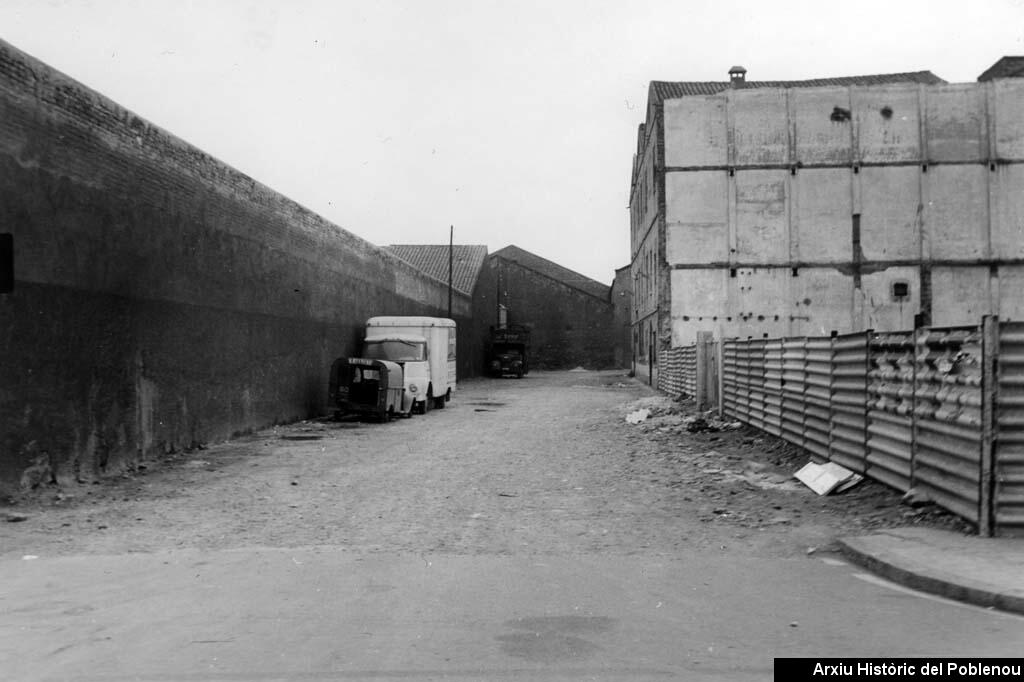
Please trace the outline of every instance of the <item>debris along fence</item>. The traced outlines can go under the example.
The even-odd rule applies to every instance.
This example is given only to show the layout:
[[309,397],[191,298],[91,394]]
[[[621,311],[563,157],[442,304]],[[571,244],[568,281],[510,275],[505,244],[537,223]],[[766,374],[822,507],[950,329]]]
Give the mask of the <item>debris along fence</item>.
[[878,333],[872,331],[836,336],[722,341],[721,360],[722,387],[720,409],[724,415],[772,433],[809,451],[814,457],[832,461],[905,492],[913,487],[946,509],[976,524],[981,534],[1024,534],[1024,323],[1001,323],[988,316],[980,326]]

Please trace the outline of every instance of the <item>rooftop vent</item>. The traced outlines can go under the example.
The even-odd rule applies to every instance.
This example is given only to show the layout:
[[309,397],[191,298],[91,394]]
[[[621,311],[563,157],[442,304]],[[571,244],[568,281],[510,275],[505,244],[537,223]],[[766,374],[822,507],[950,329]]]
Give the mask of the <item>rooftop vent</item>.
[[743,66],[734,66],[729,69],[730,83],[733,88],[740,88],[745,87],[745,75],[747,71]]

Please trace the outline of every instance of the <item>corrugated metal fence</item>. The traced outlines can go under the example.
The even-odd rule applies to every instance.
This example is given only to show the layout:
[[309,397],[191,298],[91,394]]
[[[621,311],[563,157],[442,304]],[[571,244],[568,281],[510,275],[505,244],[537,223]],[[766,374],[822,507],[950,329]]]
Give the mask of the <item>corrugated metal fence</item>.
[[677,397],[682,396],[692,397],[696,394],[697,360],[696,345],[662,349],[658,354],[659,371],[658,376],[658,389],[670,395]]
[[1024,535],[1024,322],[1000,323],[998,335],[998,348],[997,395],[995,409],[996,435],[996,455],[994,461],[995,488],[993,505],[996,529],[1013,529],[1015,534]]
[[988,317],[980,326],[881,333],[867,332],[838,336],[773,339],[724,340],[721,350],[722,393],[720,407],[726,417],[742,421],[802,447],[818,458],[830,460],[905,492],[915,487],[941,506],[977,524],[982,534],[1024,534],[1024,323],[1000,323]]

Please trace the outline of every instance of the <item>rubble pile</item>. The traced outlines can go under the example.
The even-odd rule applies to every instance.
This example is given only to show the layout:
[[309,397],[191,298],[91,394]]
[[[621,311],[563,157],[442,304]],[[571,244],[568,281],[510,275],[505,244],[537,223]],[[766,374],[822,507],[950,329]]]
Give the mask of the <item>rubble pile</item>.
[[701,433],[715,433],[726,430],[736,430],[742,427],[741,422],[722,420],[714,410],[701,413],[693,412],[692,405],[676,401],[664,396],[652,396],[635,401],[626,406],[625,422],[632,425],[641,425],[641,430],[647,431]]
[[[623,405],[627,427],[641,434],[649,446],[629,454],[629,468],[651,484],[660,484],[677,492],[679,502],[694,506],[702,522],[720,522],[744,528],[763,529],[772,526],[804,523],[825,524],[838,521],[852,529],[866,530],[907,525],[925,525],[969,532],[969,523],[908,493],[901,502],[900,494],[880,483],[812,462],[809,454],[799,447],[736,421],[723,420],[714,412],[696,412],[692,402],[678,402],[664,396],[652,396]],[[820,495],[802,480],[824,472],[835,478],[823,479],[828,493]],[[832,522],[813,520],[819,515],[831,518]]]

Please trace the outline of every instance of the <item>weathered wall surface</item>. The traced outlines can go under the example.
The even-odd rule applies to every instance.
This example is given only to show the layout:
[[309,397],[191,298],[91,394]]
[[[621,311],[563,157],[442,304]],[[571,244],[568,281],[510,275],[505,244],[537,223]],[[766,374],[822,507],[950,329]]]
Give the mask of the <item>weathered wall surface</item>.
[[866,329],[895,330],[913,327],[915,314],[932,325],[976,324],[982,314],[995,313],[1006,319],[1019,319],[1024,275],[1024,80],[1015,79],[976,84],[730,90],[717,95],[664,101],[665,155],[666,261],[671,273],[672,345],[692,344],[697,330],[710,330],[728,337],[815,335]]
[[633,334],[631,325],[633,305],[633,291],[631,269],[628,265],[616,270],[610,293],[613,310],[613,325],[616,331],[615,335],[614,358],[615,366],[619,368],[631,368],[633,356],[632,339]]
[[527,325],[532,328],[530,367],[536,369],[569,369],[581,366],[590,369],[614,368],[614,350],[617,338],[612,304],[608,301],[586,293],[512,261],[491,254],[484,268],[487,280],[494,283],[495,289],[490,292],[480,290],[482,304],[477,309],[496,310],[497,298],[508,308],[508,324]]
[[[319,413],[324,408],[328,367],[335,357],[355,352],[366,317],[382,314],[444,315],[448,303],[446,286],[241,174],[7,44],[0,41],[0,231],[14,234],[15,289],[0,300],[0,489],[47,480],[88,480],[152,455]],[[465,321],[471,313],[469,297],[456,296],[456,319]]]
[[632,354],[630,367],[653,383],[659,338],[666,335],[669,321],[667,311],[658,303],[668,290],[663,264],[665,259],[664,212],[662,186],[660,134],[661,113],[652,109],[648,122],[640,127],[633,167],[630,197],[631,250],[630,276],[632,292],[631,329],[630,345]]
[[460,324],[460,334],[464,326],[467,338],[465,344],[459,347],[460,361],[465,357],[467,376],[485,375],[490,338],[490,328],[497,323],[496,299],[497,283],[495,270],[486,266],[486,258],[478,274],[473,291],[473,319],[467,321],[465,325]]

